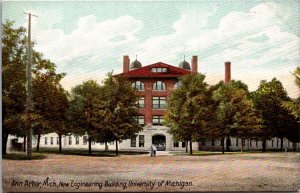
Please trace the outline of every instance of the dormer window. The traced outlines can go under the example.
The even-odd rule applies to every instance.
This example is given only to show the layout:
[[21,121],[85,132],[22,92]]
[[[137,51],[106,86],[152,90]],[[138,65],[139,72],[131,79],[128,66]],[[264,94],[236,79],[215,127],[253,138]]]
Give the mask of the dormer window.
[[136,81],[132,83],[132,87],[137,90],[142,91],[144,90],[144,83],[140,81]]
[[167,72],[167,68],[163,67],[154,67],[156,68],[152,68],[151,71],[157,73],[162,73]]

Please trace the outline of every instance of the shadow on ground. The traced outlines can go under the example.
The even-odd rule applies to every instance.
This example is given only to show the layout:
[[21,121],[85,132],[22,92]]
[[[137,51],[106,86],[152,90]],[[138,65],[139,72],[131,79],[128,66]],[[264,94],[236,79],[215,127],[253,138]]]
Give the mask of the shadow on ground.
[[[3,155],[2,154],[2,159],[13,160],[29,160],[27,156],[26,153],[9,153],[11,154]],[[43,154],[33,154],[31,159],[30,160],[39,160],[47,158],[47,156]]]
[[[48,153],[54,154],[69,155],[89,156],[98,157],[112,157],[116,156],[116,152],[114,151],[109,150],[107,151],[98,151],[92,150],[91,154],[89,154],[88,150],[84,149],[63,149],[60,153],[58,149],[50,148],[41,148],[37,153],[47,154]],[[143,151],[118,151],[119,155],[136,155],[149,154],[149,152]]]

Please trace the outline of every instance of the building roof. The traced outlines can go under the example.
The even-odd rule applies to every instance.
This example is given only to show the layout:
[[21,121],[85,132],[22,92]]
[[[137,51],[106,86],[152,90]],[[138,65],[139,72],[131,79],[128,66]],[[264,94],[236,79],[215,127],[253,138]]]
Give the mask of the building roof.
[[183,61],[179,64],[179,68],[187,70],[191,70],[190,65],[187,61],[183,60],[185,61]]
[[[191,71],[179,68],[162,62],[158,62],[147,66],[142,67],[137,69],[131,70],[125,73],[118,74],[115,76],[133,77],[131,78],[137,77],[141,78],[142,77],[179,77],[191,73]],[[167,72],[152,72],[152,68],[166,68],[168,69]]]
[[132,62],[129,69],[135,69],[143,67],[142,66],[141,62],[136,59],[136,60]]

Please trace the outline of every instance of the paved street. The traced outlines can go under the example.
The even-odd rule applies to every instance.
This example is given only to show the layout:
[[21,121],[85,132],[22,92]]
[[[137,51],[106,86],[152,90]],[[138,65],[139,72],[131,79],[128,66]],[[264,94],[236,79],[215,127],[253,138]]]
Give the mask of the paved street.
[[288,153],[286,157],[284,153],[259,153],[228,155],[192,156],[169,156],[167,152],[158,152],[158,157],[152,158],[148,155],[129,156],[125,155],[118,157],[96,157],[48,154],[46,159],[29,161],[25,160],[3,160],[3,166],[4,190],[7,191],[298,191],[300,187],[300,153]]

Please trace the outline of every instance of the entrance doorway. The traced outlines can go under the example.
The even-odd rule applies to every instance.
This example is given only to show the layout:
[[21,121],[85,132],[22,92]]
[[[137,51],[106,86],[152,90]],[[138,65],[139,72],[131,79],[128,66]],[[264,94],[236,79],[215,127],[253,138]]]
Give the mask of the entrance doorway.
[[156,147],[158,152],[159,151],[165,151],[166,149],[166,136],[162,134],[156,134],[152,136],[152,145],[153,143]]

